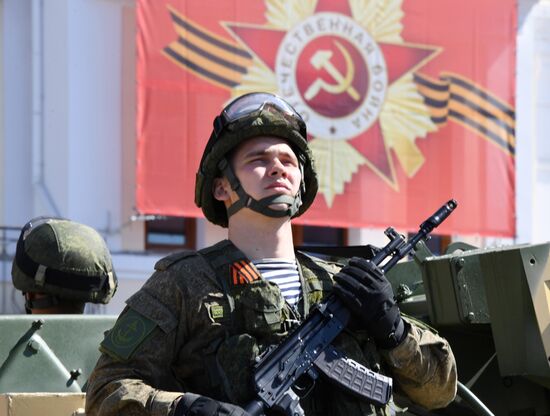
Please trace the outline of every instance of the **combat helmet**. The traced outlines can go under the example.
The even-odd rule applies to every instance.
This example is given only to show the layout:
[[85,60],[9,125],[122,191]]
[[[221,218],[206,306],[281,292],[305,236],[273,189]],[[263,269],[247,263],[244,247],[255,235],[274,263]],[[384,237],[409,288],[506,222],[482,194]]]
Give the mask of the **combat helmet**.
[[[289,216],[293,218],[303,214],[313,202],[318,189],[318,183],[312,155],[307,143],[307,132],[305,122],[296,110],[279,96],[264,92],[256,92],[240,96],[227,105],[214,120],[212,132],[202,157],[196,177],[195,192],[195,202],[202,210],[207,219],[216,224],[227,227],[229,217],[245,206],[266,216],[277,217]],[[228,159],[229,153],[246,140],[258,136],[275,136],[286,140],[294,151],[298,159],[302,173],[302,181],[297,195],[293,197],[286,195],[275,195],[256,200],[246,193],[232,169]],[[222,176],[226,177],[239,199],[227,209],[224,204],[213,197],[212,190],[214,179]],[[287,204],[288,210],[273,210],[269,206],[270,204]]]
[[110,253],[102,236],[91,227],[62,218],[46,217],[37,217],[26,223],[22,230],[17,244],[16,253],[12,266],[12,278],[14,286],[22,292],[36,292],[50,295],[39,300],[39,305],[26,304],[27,308],[44,308],[56,305],[61,300],[69,300],[107,304],[117,289],[117,278],[113,267]]

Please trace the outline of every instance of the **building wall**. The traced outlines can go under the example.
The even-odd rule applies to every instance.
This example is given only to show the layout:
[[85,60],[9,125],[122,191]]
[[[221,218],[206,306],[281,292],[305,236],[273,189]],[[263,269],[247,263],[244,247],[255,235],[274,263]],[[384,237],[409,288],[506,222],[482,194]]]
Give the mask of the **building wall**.
[[[3,138],[4,126],[4,94],[0,94],[0,160],[3,165],[4,159],[4,142]],[[4,54],[3,52],[4,48],[4,35],[3,31],[0,31],[0,91],[4,91],[4,62],[3,58]],[[0,218],[3,218],[4,204],[4,174],[3,169],[0,169]],[[4,0],[0,0],[0,22],[4,23],[3,22],[3,18]]]
[[550,143],[548,139],[550,128],[550,1],[519,1],[519,19],[517,43],[517,121],[517,241],[534,243],[550,240],[550,222],[548,218],[548,208],[550,201]]
[[[162,254],[143,254],[144,240],[143,221],[131,221],[134,214],[135,160],[135,0],[0,0],[0,160],[0,225],[19,227],[35,215],[60,215],[88,224],[103,233],[112,252],[120,283],[119,290],[110,305],[89,307],[89,313],[118,313],[124,306],[124,300],[140,286],[152,271],[155,262]],[[518,4],[517,125],[517,236],[515,240],[490,239],[473,236],[452,236],[479,246],[518,242],[540,242],[550,240],[550,220],[546,214],[550,196],[550,145],[545,133],[550,130],[550,0],[519,0]],[[13,242],[6,242],[0,264],[0,313],[22,312],[21,298],[12,288],[9,273],[14,247]],[[203,220],[197,220],[197,246],[203,247],[226,237],[226,231]],[[349,244],[385,244],[384,230],[354,229],[349,231]]]
[[[21,227],[28,219],[38,215],[53,215],[66,217],[90,225],[102,233],[114,255],[115,268],[120,270],[120,288],[107,310],[116,314],[122,309],[124,299],[149,276],[159,255],[145,256],[140,252],[143,248],[143,223],[132,223],[134,154],[135,54],[134,38],[135,2],[130,0],[2,0],[2,63],[4,88],[2,95],[2,119],[6,120],[0,134],[3,162],[0,167],[1,193],[0,225]],[[11,258],[16,246],[12,241],[6,245],[7,257],[0,265],[0,281],[5,289],[0,296],[0,312],[21,311],[20,295],[13,293],[10,276]],[[124,250],[132,250],[140,254],[129,254]]]

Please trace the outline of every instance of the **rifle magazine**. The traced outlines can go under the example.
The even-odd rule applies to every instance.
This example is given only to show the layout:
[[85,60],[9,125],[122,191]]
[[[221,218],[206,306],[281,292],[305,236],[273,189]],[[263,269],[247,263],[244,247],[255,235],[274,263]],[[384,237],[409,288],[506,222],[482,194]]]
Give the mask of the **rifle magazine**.
[[319,356],[315,361],[315,367],[332,382],[345,389],[351,393],[378,406],[386,406],[391,397],[393,380],[389,377],[379,374],[348,358],[341,352],[332,346],[328,346]]

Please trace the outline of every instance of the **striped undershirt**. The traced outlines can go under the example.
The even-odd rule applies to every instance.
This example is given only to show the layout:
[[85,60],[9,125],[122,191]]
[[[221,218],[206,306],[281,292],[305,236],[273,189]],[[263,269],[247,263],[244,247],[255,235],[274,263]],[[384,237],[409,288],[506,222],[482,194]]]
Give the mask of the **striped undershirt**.
[[292,306],[296,305],[301,296],[301,288],[297,264],[295,259],[290,260],[286,259],[266,258],[252,262],[260,273],[263,279],[276,283],[279,287],[286,301]]

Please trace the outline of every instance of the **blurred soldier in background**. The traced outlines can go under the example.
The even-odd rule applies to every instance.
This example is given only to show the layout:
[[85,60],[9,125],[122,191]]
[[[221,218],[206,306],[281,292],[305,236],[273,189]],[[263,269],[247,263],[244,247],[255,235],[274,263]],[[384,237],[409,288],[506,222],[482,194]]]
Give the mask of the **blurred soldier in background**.
[[16,253],[12,266],[12,278],[14,286],[24,294],[26,313],[37,314],[78,314],[83,313],[86,302],[107,304],[117,289],[117,278],[113,269],[111,255],[102,236],[91,227],[65,219],[49,217],[38,217],[26,223],[22,230],[17,244]]

